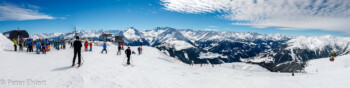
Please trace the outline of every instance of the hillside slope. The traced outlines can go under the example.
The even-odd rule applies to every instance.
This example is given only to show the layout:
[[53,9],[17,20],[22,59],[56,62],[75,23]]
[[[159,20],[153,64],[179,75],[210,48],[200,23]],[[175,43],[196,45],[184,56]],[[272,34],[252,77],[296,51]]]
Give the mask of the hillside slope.
[[[239,62],[212,66],[210,65],[196,65],[192,66],[183,63],[175,59],[165,55],[157,49],[152,47],[143,47],[144,53],[140,55],[132,55],[132,63],[136,66],[126,66],[123,61],[125,57],[124,54],[118,56],[116,50],[117,46],[108,42],[108,54],[101,54],[100,51],[102,49],[101,45],[94,45],[93,52],[82,52],[84,65],[79,69],[70,67],[73,55],[73,50],[68,48],[68,49],[58,51],[54,49],[46,54],[38,54],[22,52],[15,52],[8,50],[0,53],[0,80],[6,82],[0,85],[1,88],[32,88],[36,87],[55,88],[215,88],[231,88],[235,87],[248,88],[302,88],[328,88],[332,87],[341,88],[345,88],[349,86],[346,82],[346,77],[345,73],[348,73],[349,69],[341,69],[337,72],[346,71],[343,73],[337,73],[336,78],[328,76],[334,74],[326,73],[298,74],[293,78],[290,73],[273,73],[257,65],[253,65]],[[9,80],[25,81],[29,79],[37,81],[44,81],[45,85],[27,86],[29,85],[18,85],[8,84]],[[131,47],[135,52],[137,47]],[[329,82],[335,82],[330,85]]]

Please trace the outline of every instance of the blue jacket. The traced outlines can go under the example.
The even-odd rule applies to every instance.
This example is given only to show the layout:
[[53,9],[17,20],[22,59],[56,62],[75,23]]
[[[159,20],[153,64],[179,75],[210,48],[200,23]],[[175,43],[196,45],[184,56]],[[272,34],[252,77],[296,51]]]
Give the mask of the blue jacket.
[[103,49],[106,49],[107,47],[105,43],[103,46]]
[[39,49],[41,48],[40,40],[39,43],[37,41],[37,47],[36,45],[37,49]]
[[31,41],[27,41],[27,45],[30,46],[31,46]]

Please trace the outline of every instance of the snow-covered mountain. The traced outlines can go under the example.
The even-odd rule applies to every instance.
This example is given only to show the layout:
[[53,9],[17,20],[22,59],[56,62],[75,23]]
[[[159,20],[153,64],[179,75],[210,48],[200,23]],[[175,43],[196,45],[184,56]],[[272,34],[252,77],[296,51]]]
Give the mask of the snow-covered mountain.
[[250,32],[237,32],[227,31],[223,32],[213,31],[194,31],[190,29],[186,29],[188,30],[182,30],[181,33],[187,37],[187,38],[192,40],[193,41],[247,41],[264,40],[270,40],[277,41],[289,39],[291,37],[285,36],[287,35],[275,34],[271,34],[267,35]]
[[254,57],[247,59],[243,60],[246,61],[250,62],[263,61],[268,61],[263,63],[259,62],[256,63],[258,63],[272,71],[288,71],[291,69],[291,65],[293,65],[297,64],[297,69],[302,69],[306,66],[306,62],[310,60],[315,59],[327,57],[330,57],[330,53],[335,52],[339,55],[344,55],[349,54],[350,50],[349,48],[350,46],[350,38],[348,37],[336,37],[328,35],[324,35],[326,36],[311,36],[313,37],[298,36],[283,43],[278,45],[277,47],[267,50],[266,50],[255,57]]
[[142,45],[149,45],[149,43],[145,38],[143,33],[136,29],[132,27],[131,27],[126,30],[122,31],[118,33],[119,36],[123,36],[123,37],[125,44],[125,45],[129,45],[134,46],[141,45],[142,42]]
[[174,48],[176,50],[180,50],[189,48],[193,48],[194,46],[194,44],[188,39],[184,36],[183,37],[182,33],[177,30],[173,28],[166,28],[162,29],[165,30],[165,31],[155,37],[153,43],[152,41],[152,46],[157,47],[167,47]]
[[[196,31],[189,29],[177,29],[169,27],[159,27],[149,30],[141,31],[132,27],[123,31],[115,30],[103,31],[113,34],[114,36],[118,35],[124,37],[125,43],[126,45],[135,46],[142,44],[151,46],[157,48],[169,56],[177,58],[183,62],[188,64],[193,63],[197,64],[204,63],[216,64],[236,62],[245,62],[258,64],[272,71],[290,71],[290,64],[299,63],[299,69],[303,69],[306,61],[313,59],[321,58],[330,56],[329,53],[336,52],[341,55],[344,55],[350,53],[350,38],[346,37],[336,37],[328,35],[324,36],[314,36],[310,37],[302,36],[288,36],[280,34],[262,34],[251,32],[211,31]],[[36,34],[32,36],[35,38],[67,38],[71,37],[75,34],[73,32],[69,33]],[[97,39],[99,35],[103,33],[102,31],[89,30],[85,31],[78,31],[79,36]]]
[[[45,39],[53,39],[58,40],[62,39],[73,38],[75,36],[75,32],[69,32],[65,33],[46,33],[32,34],[30,37],[34,39],[40,39],[38,38]],[[99,38],[101,34],[106,33],[111,33],[113,35],[119,35],[117,34],[121,31],[117,30],[104,30],[106,31],[100,30],[81,30],[77,31],[77,33],[78,36],[92,39],[97,39]]]

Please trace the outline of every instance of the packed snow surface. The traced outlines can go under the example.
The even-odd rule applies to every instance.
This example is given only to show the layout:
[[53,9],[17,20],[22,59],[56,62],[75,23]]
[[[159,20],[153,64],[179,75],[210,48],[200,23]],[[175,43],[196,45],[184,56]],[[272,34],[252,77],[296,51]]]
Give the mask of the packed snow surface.
[[[73,49],[69,48],[59,51],[54,49],[46,54],[39,54],[23,52],[16,52],[9,50],[0,53],[0,88],[348,88],[350,85],[348,81],[350,71],[349,67],[349,56],[337,57],[335,62],[329,62],[327,58],[311,61],[310,68],[308,71],[314,71],[313,68],[318,68],[318,72],[302,73],[297,73],[294,77],[289,73],[276,73],[270,72],[260,66],[244,63],[230,63],[212,66],[213,65],[196,65],[192,66],[187,64],[184,64],[178,60],[167,56],[155,48],[143,46],[143,54],[139,55],[133,53],[131,62],[135,66],[125,66],[125,54],[120,55],[116,55],[117,46],[111,43],[108,43],[108,54],[101,54],[102,46],[94,44],[93,48],[93,52],[82,52],[83,60],[84,65],[78,69],[77,67],[71,68],[73,53]],[[21,82],[31,82],[30,84],[18,85]],[[131,47],[134,52],[137,47]]]
[[7,38],[2,34],[0,32],[0,52],[4,50],[5,49],[6,49],[12,48],[13,50],[12,46],[13,48],[13,42]]

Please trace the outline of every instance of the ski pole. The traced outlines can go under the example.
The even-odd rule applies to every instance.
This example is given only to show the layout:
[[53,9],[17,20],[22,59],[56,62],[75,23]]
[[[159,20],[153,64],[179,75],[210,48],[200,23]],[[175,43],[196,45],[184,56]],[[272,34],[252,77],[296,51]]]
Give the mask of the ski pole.
[[84,57],[83,56],[80,52],[81,56],[80,54],[82,61],[82,63],[86,62],[84,61]]
[[130,59],[133,64],[135,63],[133,61],[130,55]]
[[122,64],[124,64],[125,58],[126,58],[125,56],[122,62]]

